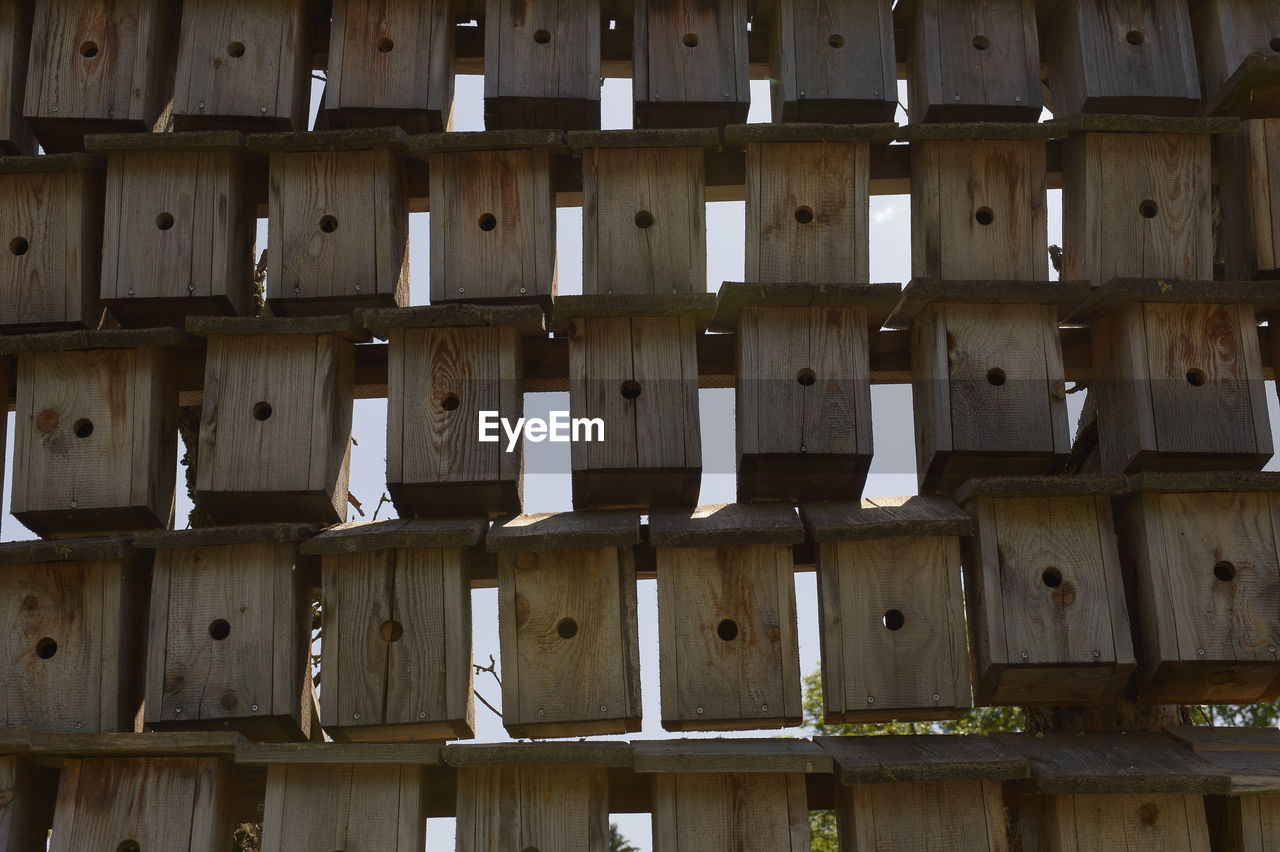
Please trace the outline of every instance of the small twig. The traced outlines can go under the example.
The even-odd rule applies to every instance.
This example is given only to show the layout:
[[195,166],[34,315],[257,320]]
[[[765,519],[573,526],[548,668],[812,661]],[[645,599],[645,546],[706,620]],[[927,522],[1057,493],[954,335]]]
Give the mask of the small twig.
[[316,72],[312,72],[311,77],[314,79],[322,81],[327,83],[327,79],[325,75]]
[[386,492],[384,492],[376,506],[371,520],[376,521],[383,505],[390,502],[390,500]]
[[484,697],[478,690],[473,690],[474,695],[492,712],[499,718],[502,719],[502,714],[489,702]]
[[348,501],[362,519],[365,515],[365,514],[362,508],[362,504],[356,496],[349,491],[347,497]]
[[502,682],[496,670],[497,662],[491,653],[489,656],[490,663],[487,667],[472,663],[476,674],[480,674],[487,673],[491,674],[501,688]]

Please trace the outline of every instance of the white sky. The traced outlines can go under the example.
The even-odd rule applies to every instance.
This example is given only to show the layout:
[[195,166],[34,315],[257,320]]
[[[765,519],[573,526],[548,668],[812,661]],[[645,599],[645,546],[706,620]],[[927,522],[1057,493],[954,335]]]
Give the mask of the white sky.
[[[865,492],[868,496],[914,494],[916,490],[910,387],[906,385],[876,385],[872,393],[875,455]],[[355,402],[350,489],[370,514],[385,490],[386,401],[375,399]],[[871,281],[907,282],[910,278],[910,198],[904,195],[871,198],[870,239]],[[708,291],[716,291],[724,280],[743,280],[745,215],[743,201],[707,204]],[[638,583],[639,629],[644,720],[642,730],[634,739],[672,737],[661,729],[659,703],[656,580],[643,580]],[[524,488],[526,512],[571,510],[568,444],[526,444],[526,467],[539,470],[558,470],[564,473],[527,475]],[[733,434],[711,433],[704,425],[712,421],[732,430],[734,396],[731,388],[700,391],[704,468],[717,472],[734,469]],[[557,219],[559,294],[581,293],[581,209],[560,208]],[[815,574],[796,574],[801,670],[805,674],[819,668],[819,644]],[[473,591],[473,657],[478,663],[499,657],[496,590]],[[413,305],[429,303],[428,213],[410,215],[410,298]],[[483,77],[460,74],[456,84],[454,130],[482,130]],[[610,129],[631,127],[631,80],[607,79],[602,90],[602,128]],[[734,476],[711,472],[703,476],[700,503],[732,502],[735,498]],[[620,814],[613,817],[626,837],[643,850],[651,849],[650,817],[646,814]],[[545,416],[548,411],[569,409],[567,393],[526,393],[525,416]],[[476,702],[477,741],[509,740],[499,719]],[[428,849],[453,848],[453,819],[428,820]],[[752,81],[750,122],[769,121],[768,82]],[[1049,243],[1061,245],[1061,191],[1049,191]],[[0,519],[0,537],[7,541],[33,537],[6,512]],[[500,707],[500,689],[489,675],[478,675],[475,688],[491,703]],[[177,526],[184,527],[190,507],[179,466]],[[797,728],[780,731],[748,732],[737,736],[804,735]],[[10,448],[4,473],[4,495],[11,493],[12,452]],[[1084,394],[1071,395],[1072,430]],[[1267,395],[1273,420],[1280,416],[1274,391]],[[266,244],[265,220],[259,222],[257,251]],[[323,85],[316,81],[312,94],[313,119]],[[14,446],[12,417],[7,424],[7,448]],[[381,510],[380,519],[396,516],[390,502]],[[906,103],[905,84],[899,83],[900,102]],[[901,109],[896,120],[906,123]]]

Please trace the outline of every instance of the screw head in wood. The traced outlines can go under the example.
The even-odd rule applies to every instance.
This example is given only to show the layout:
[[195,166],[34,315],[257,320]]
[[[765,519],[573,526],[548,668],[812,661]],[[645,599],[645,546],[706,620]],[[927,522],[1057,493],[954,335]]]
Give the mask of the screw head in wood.
[[175,714],[181,714],[183,711],[183,707],[179,706],[175,708]]
[[954,99],[955,102],[959,102],[961,99],[960,95],[956,95],[955,94]]
[[699,716],[704,714],[704,708],[700,706],[696,708],[696,712]]
[[353,720],[357,721],[361,718],[361,714],[357,712],[353,714]]
[[361,287],[358,283],[354,285],[354,291],[358,293],[361,291]]
[[201,110],[205,109],[205,103],[202,101],[197,104],[197,108]]
[[114,117],[114,109],[112,108],[108,110],[108,117],[110,118]]
[[1273,645],[1268,648],[1269,652],[1274,653],[1277,651],[1276,646]]
[[1017,103],[1021,103],[1022,99],[1020,96],[1015,96],[1015,102]]
[[194,293],[194,285],[189,285],[188,284],[187,289],[189,293]]
[[769,710],[768,709],[767,705],[761,705],[761,712],[766,712]]
[[259,705],[257,704],[252,704],[251,707],[251,711],[256,713],[257,711],[258,713]]
[[52,112],[56,113],[59,111],[59,107],[57,105],[53,105],[51,109]]
[[936,693],[935,692],[932,696],[932,700],[936,703],[940,701],[940,695]]
[[806,94],[805,90],[800,90],[798,94],[800,98],[805,98]]
[[537,711],[537,715],[540,717],[544,717],[544,709],[540,707]]
[[264,114],[268,112],[268,110],[267,106],[261,104],[260,108],[260,112]]
[[300,294],[300,287],[298,286],[294,286],[293,290],[293,294],[296,296]]
[[1029,652],[1025,650],[1024,649],[1021,653],[1021,658],[1024,659],[1028,659],[1029,657]]
[[78,721],[74,723],[73,728],[76,730],[80,730],[82,726],[81,722]]
[[1205,654],[1205,650],[1203,649],[1198,649],[1197,651],[1198,655],[1203,655]]
[[599,709],[600,712],[603,713],[607,712],[607,706],[605,705],[601,705]]
[[874,89],[873,92],[873,96],[880,96],[881,92],[879,89]]
[[70,507],[72,508],[76,508],[77,506],[77,501],[75,500],[71,500],[70,503]]
[[1095,659],[1100,657],[1100,651],[1095,649],[1092,653],[1092,655]]
[[874,704],[875,700],[873,696],[867,696],[867,703],[870,704]]
[[127,292],[128,296],[132,296],[136,293],[135,292],[133,288],[129,288]]
[[526,294],[526,288],[522,287],[518,289],[521,295]]
[[427,714],[426,715],[425,711],[420,711],[418,715],[420,719],[425,719]]
[[458,289],[458,293],[460,294],[464,293],[464,289],[466,288],[459,287]]

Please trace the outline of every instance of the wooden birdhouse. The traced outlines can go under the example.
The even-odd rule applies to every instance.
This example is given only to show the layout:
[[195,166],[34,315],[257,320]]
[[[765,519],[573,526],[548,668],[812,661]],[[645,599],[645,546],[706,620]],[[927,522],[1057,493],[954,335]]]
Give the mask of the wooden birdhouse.
[[894,13],[907,37],[908,114],[912,123],[968,121],[1038,121],[1042,108],[1040,59],[1035,0],[910,0],[898,3]]
[[562,298],[556,301],[552,324],[559,333],[569,332],[571,418],[583,425],[584,439],[572,442],[573,500],[575,509],[597,509],[696,505],[701,477],[701,439],[699,426],[697,340],[712,312],[715,297],[707,294],[638,297],[583,296]]
[[861,283],[869,282],[869,196],[871,144],[891,142],[898,129],[892,124],[841,126],[751,124],[725,128],[725,147],[746,147],[746,223],[744,280],[767,284],[796,282]]
[[[8,330],[72,326],[98,327],[101,313],[98,298],[103,219],[104,166],[98,158],[81,154],[0,158],[0,277],[9,284],[0,291],[0,328]],[[0,16],[11,6],[0,6]]]
[[1231,795],[1209,795],[1204,800],[1207,822],[1214,834],[1222,838],[1222,848],[1231,852],[1242,850],[1267,850],[1276,838],[1276,826],[1280,824],[1280,767],[1274,759],[1275,752],[1280,751],[1280,729],[1273,727],[1216,727],[1187,725],[1165,728],[1166,732],[1204,761],[1228,776],[1231,784]]
[[594,850],[607,848],[609,833],[609,775],[632,766],[632,750],[628,743],[597,741],[590,742],[448,745],[443,748],[443,762],[457,769],[456,834],[458,852],[501,852],[505,850]]
[[1094,378],[1090,393],[1095,395],[1098,449],[1103,473],[1132,473],[1140,470],[1259,469],[1272,457],[1273,448],[1258,340],[1256,313],[1280,304],[1280,288],[1260,282],[1184,281],[1165,279],[1117,279],[1099,289],[1066,320],[1072,325],[1091,325]]
[[1083,113],[1125,113],[1139,115],[1190,115],[1197,112],[1201,95],[1188,4],[1182,0],[1110,0],[1104,4],[1091,0],[1059,0],[1045,4],[1040,26],[1045,35],[1051,109],[1057,117],[1072,116]]
[[867,123],[892,121],[897,108],[897,73],[891,0],[865,0],[836,4],[823,4],[809,0],[779,0],[770,29],[770,83],[773,122]]
[[6,337],[0,344],[0,355],[17,355],[17,394],[15,404],[14,470],[10,511],[26,527],[42,537],[63,537],[168,527],[172,521],[177,450],[178,376],[183,350],[198,343],[175,329],[70,332]]
[[292,850],[423,850],[428,797],[428,770],[439,765],[440,746],[432,744],[317,744],[259,744],[239,746],[236,755],[237,767],[266,768],[266,788],[262,813],[262,852],[288,852]]
[[1016,800],[1019,819],[1021,849],[1104,849],[1131,852],[1158,849],[1173,852],[1204,852],[1211,848],[1204,793],[1228,793],[1230,778],[1163,733],[1132,733],[1120,734],[994,734],[999,743],[1028,759],[1032,776],[1022,784]]
[[601,31],[604,27],[599,0],[574,0],[568,4],[551,0],[486,0],[484,4],[484,116],[487,129],[536,128],[571,130],[592,130],[600,128],[601,58]]
[[386,307],[408,304],[408,199],[405,134],[395,127],[364,130],[339,130],[292,134],[254,134],[249,137],[249,148],[270,153],[269,244],[278,248],[268,253],[266,299],[273,316],[290,316],[348,313],[355,307]]
[[258,740],[305,740],[315,734],[314,699],[310,667],[312,562],[299,555],[299,542],[314,531],[314,526],[265,524],[142,533],[135,537],[135,547],[155,551],[150,600],[150,622],[145,678],[145,725],[149,728],[198,730],[230,727]]
[[802,714],[792,547],[804,541],[804,530],[792,506],[757,506],[730,504],[651,513],[649,539],[657,555],[662,726],[668,731],[764,729],[798,725]]
[[745,121],[750,103],[747,36],[748,4],[742,0],[728,0],[722,3],[705,3],[694,0],[671,0],[667,2],[636,0],[633,5],[633,71],[634,127],[714,127]]
[[[1204,280],[1213,278],[1213,237],[1211,191],[1211,132],[1219,132],[1221,119],[1186,119],[1142,120],[1121,116],[1085,116],[1071,125],[1084,131],[1071,133],[1065,141],[1063,167],[1063,279],[1087,279],[1098,287],[1117,277],[1171,277]],[[1140,132],[1145,126],[1155,132]]]
[[231,761],[218,756],[192,757],[91,757],[64,760],[58,785],[57,802],[48,849],[52,852],[73,852],[93,848],[116,850],[171,850],[175,852],[220,852],[231,847],[233,826],[229,813],[235,793]]
[[431,206],[430,228],[431,302],[489,300],[547,301],[556,295],[555,196],[552,174],[554,156],[565,151],[563,134],[558,131],[505,131],[418,135],[409,142],[414,152],[428,162]]
[[1195,0],[1191,5],[1191,17],[1205,113],[1260,118],[1280,115],[1280,9],[1265,0]]
[[1023,704],[1071,705],[1104,702],[1117,696],[1133,672],[1135,662],[1111,510],[1111,497],[1127,487],[1123,476],[1083,476],[984,478],[970,479],[956,491],[955,499],[974,518],[976,533],[965,561],[968,614],[973,652],[975,705],[979,706]]
[[639,741],[633,744],[636,776],[652,778],[652,813],[654,848],[663,852],[689,852],[712,849],[767,849],[782,852],[807,852],[810,847],[806,775],[829,776],[832,768],[830,756],[807,739],[736,739]]
[[9,850],[44,850],[49,838],[49,830],[52,823],[57,787],[57,771],[16,755],[0,756],[0,847]]
[[1089,294],[1088,281],[1062,282],[1012,280],[971,281],[916,279],[907,287],[887,326],[911,329],[912,391],[916,433],[917,465],[921,493],[950,493],[970,476],[1047,474],[1060,471],[1071,450],[1064,371],[1058,329],[1060,319]]
[[23,115],[23,108],[31,40],[34,0],[20,0],[0,5],[0,150],[7,154],[31,155],[37,153],[37,143]]
[[157,125],[173,95],[175,50],[179,37],[179,5],[162,0],[36,0],[31,36],[23,114],[45,151],[53,153],[80,150],[85,133],[124,132],[139,133],[165,129]]
[[454,83],[454,24],[448,0],[334,0],[329,35],[327,78],[323,106],[328,125],[333,128],[400,126],[413,133],[438,132],[451,127]]
[[512,737],[563,737],[632,732],[640,729],[641,711],[637,627],[635,619],[636,585],[633,547],[640,542],[639,515],[633,512],[575,513],[519,515],[495,522],[486,539],[487,552],[497,554],[499,615],[502,667],[503,725]]
[[136,557],[126,538],[49,542],[17,542],[0,546],[0,610],[9,629],[0,640],[0,720],[5,727],[24,726],[41,732],[86,733],[134,730],[141,704],[142,631],[134,628],[145,620],[148,562]]
[[1001,280],[1044,281],[1048,279],[1046,180],[1046,141],[1053,127],[1043,123],[979,124],[909,125],[902,135],[911,141],[912,272],[914,277],[947,280]]
[[[521,512],[523,488],[523,440],[508,452],[508,439],[500,433],[498,417],[515,424],[523,415],[522,338],[543,333],[543,312],[536,305],[447,305],[362,311],[360,322],[388,341],[387,487],[401,517],[452,515],[469,512],[490,516]],[[492,424],[486,441],[478,425],[482,416]],[[430,438],[420,440],[424,427],[430,431]]]
[[868,339],[870,330],[878,330],[900,292],[897,285],[745,284],[726,282],[719,291],[712,331],[735,331],[737,376],[735,392],[738,498],[742,503],[754,500],[848,499],[860,496],[872,458],[872,442]]
[[257,167],[244,146],[244,136],[232,130],[202,133],[94,135],[85,140],[91,150],[108,155],[100,297],[122,326],[182,325],[185,316],[199,314],[254,314],[254,257]]
[[960,717],[972,706],[961,580],[960,538],[972,535],[971,519],[947,498],[921,496],[908,498],[872,498],[856,502],[805,503],[800,514],[817,550],[824,721],[846,722],[931,720]]
[[835,809],[842,849],[852,852],[876,852],[887,849],[945,848],[1002,852],[1006,849],[1006,821],[1002,784],[1028,776],[1028,761],[988,737],[972,735],[922,735],[885,737],[816,737],[814,741],[835,760]]
[[322,608],[325,631],[321,662],[324,688],[320,692],[321,723],[332,739],[365,741],[470,738],[474,731],[469,570],[488,525],[484,517],[423,520],[396,520],[338,525],[301,545],[302,554],[320,557],[322,572]]
[[332,523],[345,520],[354,392],[354,342],[369,339],[348,317],[309,317],[290,319],[191,317],[187,329],[208,338],[195,489],[200,504],[219,524],[286,521]]
[[1122,559],[1134,596],[1138,660],[1138,698],[1145,703],[1252,703],[1280,697],[1280,561],[1276,536],[1280,530],[1280,473],[1217,472],[1144,474],[1131,478],[1131,492],[1117,502],[1116,514]]
[[1258,119],[1241,122],[1239,132],[1219,135],[1214,140],[1220,178],[1218,205],[1223,223],[1217,235],[1218,254],[1223,262],[1223,277],[1227,280],[1280,279],[1280,119]]
[[583,294],[643,295],[706,292],[705,152],[720,148],[719,134],[713,129],[573,132],[568,135],[569,146],[581,153],[583,166]]
[[178,131],[210,129],[307,130],[311,88],[313,3],[309,0],[184,0],[174,86],[173,123]]

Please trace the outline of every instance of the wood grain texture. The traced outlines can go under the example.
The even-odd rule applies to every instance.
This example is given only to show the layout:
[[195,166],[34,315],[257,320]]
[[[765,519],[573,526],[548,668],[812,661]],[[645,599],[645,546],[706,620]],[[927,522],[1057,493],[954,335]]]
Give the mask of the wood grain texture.
[[975,649],[975,704],[1014,704],[1028,700],[1065,705],[1102,701],[1122,689],[1135,665],[1109,500],[1104,497],[980,498],[969,504],[979,531],[967,564],[967,596]]
[[1280,692],[1280,654],[1270,649],[1280,647],[1280,620],[1275,617],[1280,596],[1280,563],[1277,559],[1276,499],[1271,493],[1139,493],[1120,502],[1117,514],[1125,567],[1136,597],[1137,634],[1140,638],[1139,695],[1150,701],[1248,702]]
[[968,651],[966,647],[959,544],[956,538],[925,537],[906,540],[885,538],[821,544],[818,559],[818,590],[825,721],[836,722],[955,718],[971,707]]
[[1227,107],[1225,111],[1214,109],[1214,114],[1234,114],[1258,118],[1273,116],[1280,105],[1280,87],[1267,75],[1256,82],[1248,73],[1248,64],[1261,58],[1272,59],[1277,53],[1271,42],[1280,28],[1280,10],[1262,0],[1197,0],[1191,4],[1191,19],[1202,91],[1206,104]]
[[213,335],[208,346],[200,435],[200,459],[194,487],[215,519],[227,523],[254,521],[338,522],[345,519],[350,448],[354,359],[353,344],[332,335],[297,335],[249,336]]
[[101,293],[104,302],[123,326],[181,325],[186,315],[202,313],[252,315],[254,311],[253,279],[255,218],[254,170],[241,152],[148,152],[110,155],[106,191]]
[[485,72],[484,107],[486,128],[544,128],[570,130],[598,129],[600,125],[600,44],[603,25],[599,0],[485,0]]
[[499,555],[498,583],[499,627],[503,668],[503,725],[512,736],[578,736],[639,731],[641,713],[634,566],[630,550],[602,547],[585,549]]
[[1280,277],[1280,119],[1259,119],[1243,123],[1239,132],[1215,137],[1214,144],[1219,164],[1221,184],[1218,197],[1222,220],[1217,236],[1219,253],[1222,257],[1225,277],[1234,280]]
[[219,758],[92,758],[65,761],[59,783],[50,849],[60,852],[88,849],[117,849],[131,841],[133,847],[180,852],[220,852],[230,847],[232,823],[229,809],[233,794],[230,764]]
[[101,265],[104,179],[100,172],[70,168],[62,172],[0,174],[0,237],[8,251],[0,251],[0,275],[11,284],[0,291],[0,326],[10,329],[52,326],[97,326],[100,318],[98,294]]
[[1042,108],[1039,43],[1034,0],[965,0],[956,3],[945,0],[914,0],[910,12],[907,69],[910,115],[912,123],[947,121],[1035,121]]
[[784,0],[778,2],[770,32],[769,60],[773,122],[821,122],[850,123],[891,121],[897,106],[897,79],[893,24],[890,0],[860,0],[850,3],[831,4],[812,0]]
[[640,0],[633,4],[633,127],[684,127],[715,126],[745,121],[750,99],[748,73],[747,27],[748,9],[744,0],[713,4],[687,0]]
[[657,558],[662,723],[665,730],[730,730],[775,728],[796,725],[801,714],[793,568],[790,547],[783,545],[743,545],[739,546],[659,548]]
[[647,294],[707,292],[704,153],[697,148],[600,149],[586,150],[583,155],[583,294]]
[[307,658],[310,613],[305,566],[298,563],[295,543],[264,543],[157,551],[151,595],[146,682],[145,723],[149,726],[221,729],[225,724],[259,739],[307,739],[310,733],[312,692]]
[[591,852],[608,852],[609,818],[607,770],[600,767],[541,767],[507,765],[503,766],[469,766],[458,769],[456,849],[460,852],[499,852],[512,849],[579,849]]
[[243,2],[239,0],[196,0],[183,4],[174,83],[173,124],[178,131],[219,128],[306,130],[311,87],[311,3],[307,0],[268,0],[264,2]]
[[1234,797],[1222,800],[1221,805],[1225,810],[1226,847],[1241,852],[1264,852],[1274,846],[1276,838],[1280,836],[1280,797],[1264,796],[1260,797]]
[[23,110],[33,18],[34,0],[21,0],[4,5],[0,12],[0,149],[11,154],[31,155],[37,152],[37,143],[23,115]]
[[177,434],[177,369],[170,355],[156,346],[131,349],[33,353],[18,357],[18,393],[15,404],[14,472],[11,511],[24,525],[41,535],[105,532],[168,527],[173,513]]
[[12,628],[0,638],[0,707],[5,726],[23,726],[39,732],[86,733],[134,730],[141,704],[141,632],[134,628],[143,618],[149,577],[144,565],[129,559],[91,560],[9,566],[0,572],[0,607]]
[[1003,852],[1007,849],[1004,807],[999,783],[994,781],[964,781],[878,784],[836,788],[836,811],[842,848],[851,852],[902,852],[951,848]]
[[572,418],[601,418],[605,425],[604,441],[576,442],[571,445],[575,509],[695,505],[701,470],[701,447],[696,374],[696,330],[693,318],[639,316],[630,318],[576,319],[570,339],[570,409]]
[[46,152],[81,150],[85,132],[111,130],[136,132],[151,131],[172,96],[175,54],[179,25],[178,7],[164,0],[52,0],[37,3],[34,14],[23,114]]
[[922,493],[950,493],[969,476],[1043,474],[1059,470],[1070,450],[1064,374],[1055,308],[1045,305],[989,305],[944,303],[927,306],[913,322],[912,391],[916,428],[917,461]]
[[1045,146],[1041,140],[1009,141],[929,141],[912,143],[912,276],[950,280],[983,279],[1041,281],[1048,279],[1047,224]]
[[1182,852],[1209,852],[1210,840],[1202,796],[1163,794],[1131,795],[1073,795],[1055,796],[1046,811],[1047,821],[1045,833],[1049,848],[1075,851],[1102,847],[1129,850],[1161,849]]
[[322,560],[324,613],[328,643],[322,649],[321,719],[329,735],[341,740],[440,739],[471,736],[474,727],[471,682],[470,585],[462,550],[422,548],[325,555]]
[[766,142],[746,144],[746,259],[744,273],[746,281],[755,283],[820,282],[843,283],[869,283],[869,178],[870,144],[858,142]]
[[738,460],[738,497],[742,502],[755,499],[790,500],[850,499],[861,493],[873,451],[866,308],[857,307],[769,308],[744,308],[737,325],[736,435]]
[[430,219],[431,302],[486,299],[529,300],[556,296],[555,207],[551,168],[552,156],[548,149],[528,149],[434,153],[427,156],[433,214]]
[[1098,287],[1117,277],[1165,277],[1209,280],[1213,277],[1213,242],[1210,176],[1210,137],[1202,134],[1085,133],[1070,136],[1065,143],[1063,213],[1064,279],[1089,279]]
[[0,846],[8,850],[24,852],[44,849],[48,840],[48,830],[53,818],[53,808],[56,797],[57,777],[52,769],[38,766],[17,756],[2,756],[0,760]]
[[323,107],[330,128],[375,127],[398,124],[410,133],[439,132],[451,128],[454,84],[454,28],[447,0],[334,0],[330,30],[327,77]]
[[479,412],[495,412],[512,424],[523,416],[522,353],[518,332],[510,326],[493,328],[394,328],[389,333],[391,348],[388,363],[387,486],[401,516],[429,516],[442,513],[513,514],[521,511],[523,487],[523,439],[508,453],[505,434],[493,443],[479,442]]
[[365,306],[408,305],[408,209],[406,168],[403,160],[387,148],[357,151],[272,153],[270,161],[269,244],[279,248],[268,255],[267,299],[278,316],[348,311],[353,303]]
[[1059,3],[1045,22],[1044,30],[1055,34],[1047,43],[1045,59],[1049,72],[1049,89],[1055,115],[1072,116],[1081,113],[1124,113],[1148,115],[1194,115],[1201,95],[1188,4],[1173,2],[1147,2],[1140,0],[1069,0]]
[[694,850],[741,850],[745,852],[763,852],[767,850],[798,852],[809,849],[809,832],[804,775],[795,773],[732,774],[727,773],[657,774],[653,781],[653,836],[655,852],[676,852]]
[[346,764],[324,765],[285,763],[268,767],[262,824],[262,852],[341,849],[353,852],[411,852],[423,849],[427,781],[422,766],[405,764],[373,765]]
[[1104,472],[1132,472],[1144,469],[1259,469],[1271,457],[1273,446],[1262,381],[1261,356],[1256,341],[1254,312],[1250,306],[1212,304],[1136,303],[1119,306],[1093,325],[1094,362],[1100,375],[1096,387],[1100,457]]

